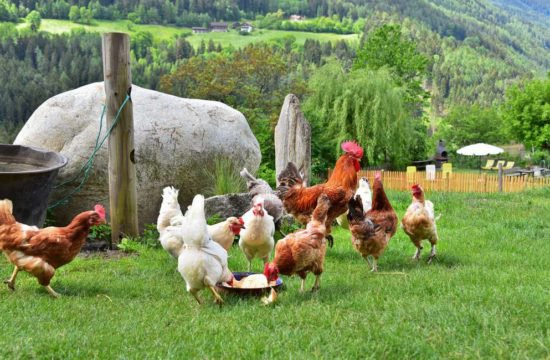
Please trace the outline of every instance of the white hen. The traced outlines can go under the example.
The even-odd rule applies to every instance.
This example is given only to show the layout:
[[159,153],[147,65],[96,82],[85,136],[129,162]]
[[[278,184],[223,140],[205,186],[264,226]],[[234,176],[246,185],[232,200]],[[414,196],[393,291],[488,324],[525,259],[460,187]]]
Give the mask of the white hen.
[[170,226],[166,228],[167,232],[181,238],[185,244],[180,253],[178,260],[178,270],[186,282],[187,291],[191,293],[200,304],[202,302],[197,293],[206,287],[210,289],[215,298],[215,302],[219,304],[224,303],[216,289],[216,284],[220,282],[228,282],[234,277],[228,267],[227,254],[226,250],[217,243],[212,240],[208,234],[204,208],[204,197],[196,194],[191,205],[182,220],[181,225],[175,226]]
[[264,208],[264,199],[261,197],[256,197],[256,201],[252,208],[241,217],[244,221],[245,228],[241,230],[239,245],[249,262],[248,271],[251,271],[251,263],[253,258],[257,257],[263,260],[264,264],[268,262],[270,254],[274,247],[274,235],[275,227],[273,218]]
[[178,258],[183,246],[183,240],[178,236],[168,232],[165,230],[171,225],[178,225],[183,216],[178,200],[178,195],[179,191],[173,187],[164,187],[162,195],[163,199],[157,221],[157,229],[159,232],[159,240],[163,248],[175,258]]
[[[366,177],[362,177],[359,181],[359,186],[354,196],[355,199],[357,195],[360,195],[362,202],[363,208],[365,213],[371,209],[372,205],[372,194],[368,180]],[[349,224],[347,216],[348,212],[347,212],[336,218],[337,222],[342,228],[349,229]]]

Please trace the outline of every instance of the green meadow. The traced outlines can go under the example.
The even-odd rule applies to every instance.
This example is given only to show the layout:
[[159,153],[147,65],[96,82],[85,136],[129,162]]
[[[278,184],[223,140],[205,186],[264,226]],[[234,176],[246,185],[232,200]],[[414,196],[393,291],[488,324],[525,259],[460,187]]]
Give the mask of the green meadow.
[[[226,296],[223,308],[215,305],[209,291],[201,292],[206,304],[200,306],[185,290],[184,281],[176,270],[176,262],[164,250],[140,247],[137,254],[109,257],[99,254],[83,255],[59,270],[51,285],[63,296],[53,300],[29,274],[20,274],[15,293],[0,287],[0,359],[54,358],[162,358],[310,359],[315,358],[467,359],[474,358],[507,359],[541,359],[550,357],[550,200],[550,188],[509,194],[473,194],[427,193],[441,217],[438,223],[440,238],[437,258],[431,266],[425,262],[430,248],[427,242],[420,262],[411,261],[415,248],[402,230],[398,230],[379,262],[379,273],[370,273],[366,263],[351,247],[349,231],[335,228],[335,247],[327,251],[325,271],[319,293],[299,293],[300,279],[283,277],[286,286],[273,306],[263,306],[258,299]],[[410,193],[387,192],[400,218],[410,202]],[[246,270],[246,258],[235,245],[230,252],[230,268],[234,271]],[[0,277],[7,278],[13,269],[3,257],[0,261]],[[252,267],[259,272],[263,267],[257,258]],[[307,283],[310,288],[314,280],[311,275]]]
[[[359,37],[355,34],[346,35],[342,35],[330,33],[313,33],[290,31],[256,29],[249,35],[240,35],[237,31],[233,30],[225,33],[219,32],[214,32],[202,34],[192,34],[186,38],[194,47],[198,47],[203,39],[207,43],[211,40],[224,46],[230,44],[235,47],[239,48],[251,43],[266,41],[274,41],[291,36],[295,38],[296,44],[302,45],[306,39],[314,39],[324,42],[341,40],[358,41]],[[110,21],[98,20],[94,20],[93,25],[84,25],[71,22],[67,20],[43,19],[41,23],[40,30],[52,33],[65,33],[78,28],[82,28],[87,31],[100,33],[111,32],[123,32],[131,35],[141,31],[147,31],[152,33],[156,41],[168,41],[181,34],[190,33],[190,28],[170,26],[154,25],[144,25],[134,24],[127,20]],[[19,24],[20,28],[29,26],[27,24]]]

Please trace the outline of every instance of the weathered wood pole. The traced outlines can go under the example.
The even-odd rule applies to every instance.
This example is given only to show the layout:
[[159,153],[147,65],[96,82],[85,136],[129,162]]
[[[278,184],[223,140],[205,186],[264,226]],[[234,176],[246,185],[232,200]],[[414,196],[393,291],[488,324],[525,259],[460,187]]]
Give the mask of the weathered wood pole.
[[[118,122],[109,137],[109,164],[108,169],[109,175],[110,213],[113,246],[118,244],[121,238],[127,235],[134,236],[139,235],[137,209],[136,172],[134,158],[134,138],[133,109],[131,99],[125,105],[119,116]],[[131,92],[130,44],[129,35],[122,33],[105,33],[102,38],[104,81],[107,110],[106,108],[107,129],[110,129],[115,120],[116,115],[126,98]]]
[[498,164],[498,192],[503,192],[503,173],[502,164],[500,161]]

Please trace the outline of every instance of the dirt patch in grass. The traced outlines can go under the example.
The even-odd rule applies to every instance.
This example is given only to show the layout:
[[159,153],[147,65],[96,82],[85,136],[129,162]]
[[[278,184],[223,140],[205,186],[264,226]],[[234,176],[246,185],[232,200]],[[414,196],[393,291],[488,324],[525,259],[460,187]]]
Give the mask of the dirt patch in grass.
[[82,258],[86,258],[99,257],[103,259],[114,260],[118,260],[122,258],[131,257],[136,257],[140,255],[137,253],[129,253],[118,250],[107,250],[103,251],[82,251],[78,256]]

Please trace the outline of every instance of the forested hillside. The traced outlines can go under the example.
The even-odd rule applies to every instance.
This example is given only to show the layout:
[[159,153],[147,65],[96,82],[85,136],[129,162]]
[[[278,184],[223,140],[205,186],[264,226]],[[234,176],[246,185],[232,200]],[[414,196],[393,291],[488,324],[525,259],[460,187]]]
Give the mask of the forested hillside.
[[[384,156],[371,156],[371,162],[397,165],[398,148],[401,165],[410,157],[422,157],[429,149],[425,135],[428,130],[451,129],[444,118],[449,114],[467,113],[472,106],[481,117],[487,117],[503,102],[506,91],[511,85],[531,79],[544,77],[550,68],[549,4],[541,0],[351,0],[215,0],[143,0],[135,1],[103,0],[0,0],[0,141],[9,141],[38,105],[52,95],[102,79],[100,35],[79,30],[63,34],[50,34],[39,31],[41,19],[63,19],[79,24],[93,24],[97,20],[128,20],[127,29],[132,35],[132,79],[138,85],[183,96],[219,100],[234,106],[246,115],[262,145],[264,156],[264,171],[270,171],[272,160],[272,127],[286,92],[293,91],[309,104],[316,99],[315,93],[323,90],[321,76],[334,77],[340,71],[373,81],[373,95],[386,78],[393,82],[384,91],[395,95],[395,106],[403,111],[400,115],[408,129],[414,129],[414,139],[405,146],[388,147],[378,143]],[[357,42],[307,40],[302,46],[291,36],[272,39],[263,44],[249,45],[240,50],[226,42],[201,42],[199,46],[191,46],[190,26],[208,26],[210,21],[252,22],[261,34],[276,29],[319,32],[357,33],[361,40]],[[171,40],[157,40],[153,33],[140,29],[141,24],[159,24],[188,27]],[[227,72],[227,65],[248,66],[249,71],[268,69],[279,82],[267,82],[251,73]],[[418,60],[410,75],[404,75],[401,61],[408,50]],[[380,44],[393,40],[397,54],[372,57],[372,52],[384,53]],[[313,105],[309,114],[321,128],[330,112],[318,113]],[[353,135],[352,124],[356,115],[337,120],[347,124],[340,136]],[[314,144],[314,154],[324,154],[333,144],[329,141]],[[333,101],[339,102],[349,88],[333,88]],[[291,14],[304,15],[306,20],[298,22],[288,21]],[[196,74],[218,74],[207,82]],[[242,78],[251,84],[245,87],[233,86]],[[28,27],[16,28],[16,22],[27,21]],[[267,64],[261,55],[271,52],[271,59]],[[349,85],[363,89],[362,85],[350,80]],[[333,104],[316,104],[323,106],[337,106]],[[378,113],[383,119],[389,114]],[[327,164],[317,164],[320,169]]]

